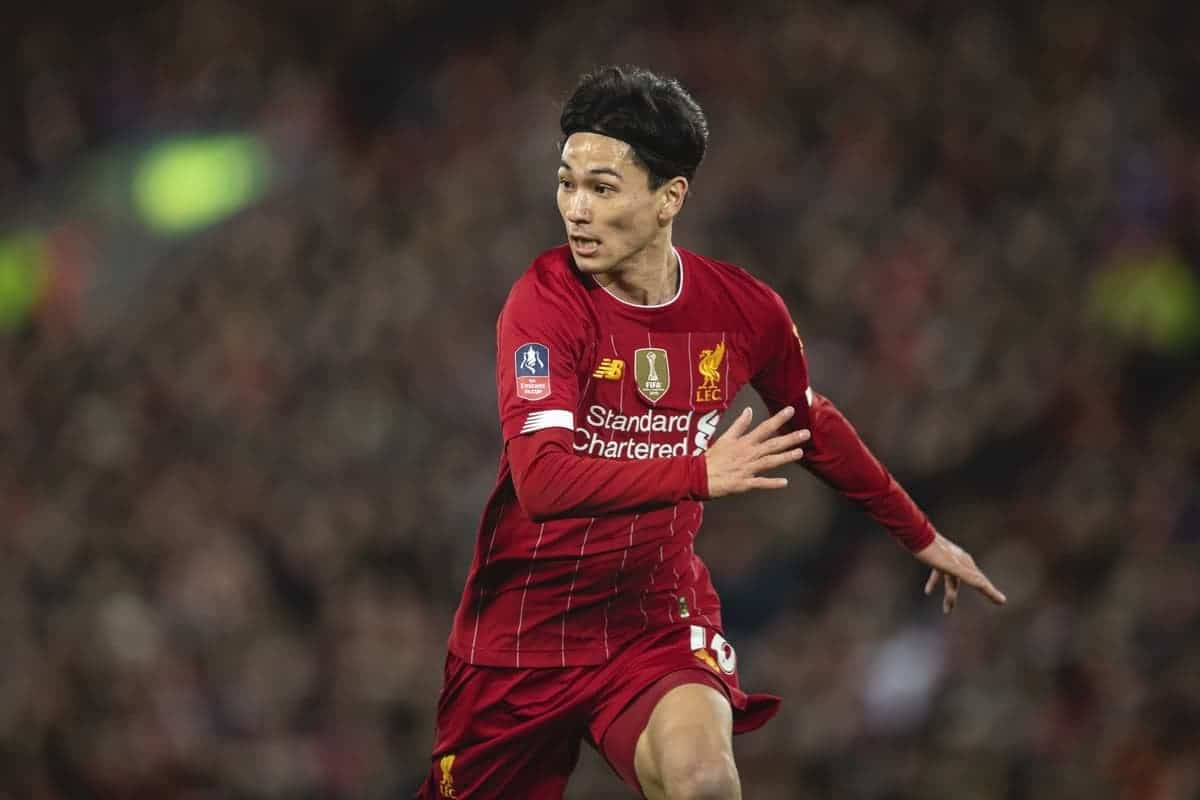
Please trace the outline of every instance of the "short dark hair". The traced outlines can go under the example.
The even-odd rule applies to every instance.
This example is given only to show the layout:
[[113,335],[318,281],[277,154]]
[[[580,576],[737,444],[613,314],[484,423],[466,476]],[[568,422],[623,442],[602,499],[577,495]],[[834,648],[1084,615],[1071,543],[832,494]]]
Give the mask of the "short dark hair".
[[618,139],[630,145],[638,162],[649,172],[650,188],[657,188],[675,176],[682,176],[691,181],[705,154],[708,134],[707,119],[699,104],[676,79],[660,75],[640,67],[606,66],[583,76],[562,109],[560,126],[563,137],[560,148],[573,133],[590,132]]

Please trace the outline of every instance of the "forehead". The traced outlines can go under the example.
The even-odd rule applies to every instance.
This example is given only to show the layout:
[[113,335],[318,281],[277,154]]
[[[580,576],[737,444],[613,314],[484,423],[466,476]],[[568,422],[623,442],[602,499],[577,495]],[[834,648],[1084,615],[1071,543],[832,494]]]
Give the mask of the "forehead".
[[579,132],[571,135],[565,142],[561,156],[563,161],[575,170],[587,171],[603,167],[613,168],[623,171],[637,166],[632,148],[628,143],[614,138],[591,132]]

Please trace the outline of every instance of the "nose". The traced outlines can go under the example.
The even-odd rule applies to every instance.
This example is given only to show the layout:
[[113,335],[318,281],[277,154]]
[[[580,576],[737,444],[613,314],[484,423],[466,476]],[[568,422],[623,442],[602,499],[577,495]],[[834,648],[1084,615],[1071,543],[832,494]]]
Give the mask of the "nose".
[[587,192],[577,191],[571,194],[568,198],[565,205],[565,215],[568,222],[579,224],[589,222],[591,218],[591,210]]

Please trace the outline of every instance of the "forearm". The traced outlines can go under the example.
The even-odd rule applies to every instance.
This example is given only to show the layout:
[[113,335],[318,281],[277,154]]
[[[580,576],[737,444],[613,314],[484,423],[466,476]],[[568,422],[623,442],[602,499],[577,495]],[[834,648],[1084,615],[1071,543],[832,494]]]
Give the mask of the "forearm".
[[578,456],[571,450],[571,432],[559,429],[547,429],[534,434],[514,437],[507,444],[507,453],[518,501],[532,520],[539,521],[569,517],[586,517],[673,505],[681,501],[708,499],[706,464],[703,456],[685,456],[625,461]]
[[809,412],[811,436],[802,464],[826,483],[857,503],[911,552],[916,553],[930,544],[935,539],[935,530],[926,516],[907,493],[871,452],[850,423],[827,398],[815,393]]

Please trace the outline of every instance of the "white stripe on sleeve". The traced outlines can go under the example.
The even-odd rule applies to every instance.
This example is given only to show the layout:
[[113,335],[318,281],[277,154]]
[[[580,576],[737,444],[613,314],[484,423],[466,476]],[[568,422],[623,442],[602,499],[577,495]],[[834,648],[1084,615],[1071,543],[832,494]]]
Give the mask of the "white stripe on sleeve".
[[554,409],[550,410],[536,411],[530,413],[527,417],[520,432],[524,434],[544,429],[558,427],[573,431],[575,427],[573,413],[567,410]]

